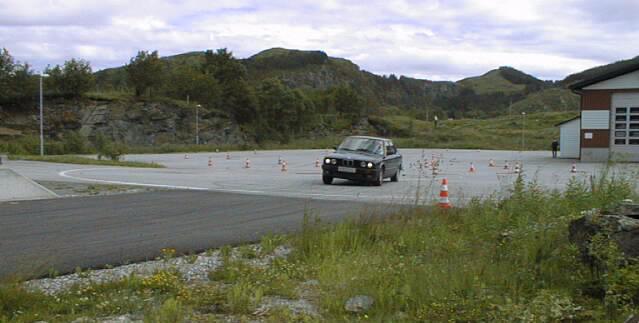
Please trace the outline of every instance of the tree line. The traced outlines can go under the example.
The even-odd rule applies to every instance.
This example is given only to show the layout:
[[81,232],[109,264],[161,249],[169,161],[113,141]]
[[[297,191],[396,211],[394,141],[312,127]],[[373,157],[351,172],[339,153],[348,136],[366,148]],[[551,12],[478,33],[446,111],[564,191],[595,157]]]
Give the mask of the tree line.
[[[183,101],[189,95],[193,107],[198,103],[204,110],[220,112],[237,122],[247,133],[254,136],[257,141],[270,140],[287,141],[293,136],[303,133],[322,121],[317,114],[332,115],[339,119],[354,123],[363,115],[365,102],[352,86],[343,84],[327,90],[293,89],[277,78],[266,79],[257,83],[248,80],[246,67],[226,49],[206,50],[201,61],[170,62],[160,57],[158,51],[139,51],[124,67],[123,72],[110,79],[112,89],[116,83],[137,98],[150,100],[167,97]],[[37,102],[39,74],[35,73],[29,64],[16,62],[6,48],[0,52],[0,104],[9,108],[28,106]],[[66,99],[77,99],[96,88],[96,78],[89,61],[73,58],[60,65],[48,66],[43,71],[46,75],[44,89],[46,97],[60,97]]]
[[135,93],[139,97],[161,95],[182,100],[188,95],[192,101],[197,102],[206,110],[214,110],[223,112],[243,127],[244,131],[254,136],[256,141],[273,140],[286,142],[293,136],[303,133],[316,125],[319,119],[317,114],[334,114],[354,122],[362,116],[364,104],[360,95],[350,85],[341,85],[325,91],[293,89],[277,78],[270,78],[257,83],[251,83],[248,79],[246,67],[226,49],[206,50],[200,63],[189,62],[169,63],[159,57],[158,52],[140,51],[125,67],[127,78]]

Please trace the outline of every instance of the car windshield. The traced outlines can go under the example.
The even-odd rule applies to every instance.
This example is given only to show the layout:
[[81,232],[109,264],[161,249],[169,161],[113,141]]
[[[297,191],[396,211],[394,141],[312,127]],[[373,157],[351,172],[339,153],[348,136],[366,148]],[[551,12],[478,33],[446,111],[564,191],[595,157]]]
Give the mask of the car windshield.
[[368,153],[373,154],[383,155],[383,141],[375,139],[354,137],[347,137],[341,144],[338,148],[338,150],[355,151],[364,152]]

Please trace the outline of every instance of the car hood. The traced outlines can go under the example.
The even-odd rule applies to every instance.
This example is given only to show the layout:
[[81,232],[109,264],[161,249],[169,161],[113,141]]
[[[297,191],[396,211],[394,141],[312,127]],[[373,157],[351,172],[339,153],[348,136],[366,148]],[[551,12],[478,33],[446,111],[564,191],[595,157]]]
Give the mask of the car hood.
[[379,161],[383,159],[383,157],[379,155],[370,154],[362,152],[353,152],[337,151],[326,156],[326,158],[345,159],[356,160],[361,161],[372,162]]

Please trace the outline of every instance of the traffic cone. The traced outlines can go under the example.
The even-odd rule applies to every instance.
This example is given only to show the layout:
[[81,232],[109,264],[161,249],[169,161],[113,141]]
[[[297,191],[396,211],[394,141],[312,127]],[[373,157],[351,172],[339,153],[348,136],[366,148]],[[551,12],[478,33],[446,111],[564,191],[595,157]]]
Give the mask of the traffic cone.
[[471,162],[470,165],[469,172],[471,173],[475,173],[476,171],[476,169],[473,162]]
[[227,152],[226,155],[226,159],[229,160],[231,159],[230,153]]
[[439,174],[439,170],[437,166],[435,165],[433,165],[432,170],[432,175],[434,176]]
[[245,161],[245,168],[248,168],[246,169],[250,168],[250,163],[251,163],[249,159],[247,158]]
[[576,163],[573,163],[571,169],[571,171],[569,172],[573,173],[577,173]]
[[521,170],[519,163],[517,161],[516,165],[515,163],[514,172],[518,174],[519,172],[520,174]]
[[495,167],[496,165],[494,160],[492,159],[490,159],[489,162],[489,167]]
[[508,170],[510,167],[509,163],[508,163],[506,160],[503,168],[504,170]]
[[281,166],[282,164],[281,169],[282,172],[287,172],[288,168],[287,167],[287,162],[283,160],[282,159]]
[[447,209],[452,207],[452,206],[449,200],[448,189],[448,181],[445,177],[444,179],[442,179],[440,194],[440,199],[438,205],[440,208]]
[[316,159],[315,163],[315,167],[318,168],[320,167],[320,160],[318,159]]
[[208,167],[212,167],[213,165],[213,161],[211,157],[209,157],[208,160]]

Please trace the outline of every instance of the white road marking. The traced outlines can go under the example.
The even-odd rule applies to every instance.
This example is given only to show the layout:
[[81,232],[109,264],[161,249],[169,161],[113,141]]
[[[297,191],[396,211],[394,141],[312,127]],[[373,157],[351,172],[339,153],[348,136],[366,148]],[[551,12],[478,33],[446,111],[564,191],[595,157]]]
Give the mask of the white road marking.
[[[62,171],[58,173],[59,176],[71,179],[83,181],[119,185],[126,185],[147,187],[172,189],[193,190],[201,191],[224,192],[267,195],[271,196],[276,194],[270,194],[266,191],[235,189],[228,189],[218,188],[218,189],[198,187],[174,185],[142,183],[110,180],[104,180],[85,177],[73,176],[70,173],[81,171],[87,171],[113,169],[120,169],[118,168],[81,168]],[[365,195],[359,195],[355,196],[351,195],[327,194],[315,193],[302,193],[282,191],[280,193],[300,196],[334,198],[345,198],[352,199],[354,196],[357,200],[361,198],[368,199],[379,199],[380,196],[373,197]],[[392,199],[397,197],[391,196],[381,196],[383,197]]]
[[122,185],[127,185],[148,187],[161,188],[175,189],[194,190],[210,190],[207,188],[184,186],[157,184],[141,183],[107,180],[103,180],[97,179],[87,178],[69,175],[69,173],[80,171],[104,170],[107,169],[117,169],[115,168],[84,168],[82,169],[74,169],[62,171],[58,173],[59,176],[72,179],[83,181],[96,182],[109,184]]

